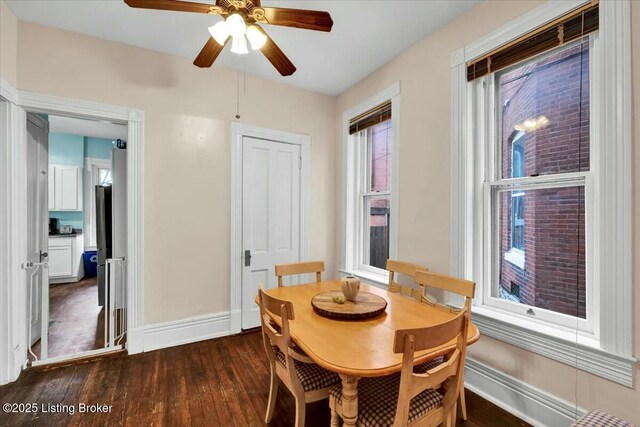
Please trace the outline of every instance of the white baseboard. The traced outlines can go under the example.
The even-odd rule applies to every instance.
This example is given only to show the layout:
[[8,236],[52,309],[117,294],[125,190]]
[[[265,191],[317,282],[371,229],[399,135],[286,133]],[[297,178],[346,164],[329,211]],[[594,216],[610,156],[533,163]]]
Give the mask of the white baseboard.
[[[210,314],[183,319],[169,322],[147,325],[142,328],[142,351],[146,352],[163,348],[171,347],[230,335],[231,328],[229,311],[220,313]],[[138,347],[139,337],[134,343],[133,347]]]
[[578,414],[574,405],[482,363],[467,357],[465,373],[465,387],[485,399],[513,414],[523,420],[537,427],[567,427],[586,412],[583,408],[578,408]]
[[129,355],[141,353],[144,351],[144,327],[139,327],[127,330],[127,340],[126,345],[127,351]]
[[240,309],[235,309],[230,311],[230,334],[236,334],[241,332],[241,315],[242,313]]

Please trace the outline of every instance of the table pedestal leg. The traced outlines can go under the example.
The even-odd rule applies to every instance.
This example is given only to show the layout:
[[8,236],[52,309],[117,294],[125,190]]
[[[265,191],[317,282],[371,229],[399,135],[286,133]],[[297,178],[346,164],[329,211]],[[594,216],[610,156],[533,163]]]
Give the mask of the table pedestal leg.
[[342,382],[342,417],[344,422],[344,426],[356,426],[358,415],[358,396],[357,385],[359,378],[357,377],[342,374],[340,375]]

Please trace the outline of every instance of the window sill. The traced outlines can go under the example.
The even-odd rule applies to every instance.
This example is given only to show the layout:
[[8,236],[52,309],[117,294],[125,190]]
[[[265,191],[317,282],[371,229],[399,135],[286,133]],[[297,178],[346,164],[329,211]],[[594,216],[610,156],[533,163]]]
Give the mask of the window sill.
[[524,252],[518,249],[513,248],[504,254],[504,259],[510,263],[518,267],[519,268],[524,270],[525,266],[525,256]]
[[472,320],[482,334],[568,365],[631,388],[633,387],[633,369],[637,359],[611,354],[599,347],[599,343],[595,340],[579,336],[577,344],[575,333],[570,332],[518,318],[500,311],[485,307],[472,306]]
[[340,277],[345,277],[343,276],[350,275],[355,276],[367,283],[385,290],[388,288],[388,276],[361,270],[352,270],[340,269],[339,271]]

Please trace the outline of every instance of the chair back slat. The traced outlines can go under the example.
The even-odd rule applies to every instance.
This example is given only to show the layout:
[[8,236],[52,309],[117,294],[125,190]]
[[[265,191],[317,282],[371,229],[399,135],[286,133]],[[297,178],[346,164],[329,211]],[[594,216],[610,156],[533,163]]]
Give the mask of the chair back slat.
[[428,269],[423,266],[419,264],[407,262],[388,259],[386,263],[386,270],[391,271],[409,276],[414,277],[417,270],[421,270],[428,271]]
[[270,343],[277,346],[281,351],[286,350],[287,346],[286,340],[283,334],[275,329],[270,321],[269,315],[265,313],[262,317],[262,324],[263,332],[269,339]]
[[283,276],[297,275],[300,274],[316,273],[316,281],[321,282],[321,273],[325,271],[324,261],[308,261],[310,262],[305,262],[285,264],[280,264],[275,266],[275,272],[278,279],[278,287],[284,286],[283,280]]
[[459,360],[461,354],[459,350],[456,350],[454,354],[446,361],[431,370],[426,374],[414,374],[409,389],[409,396],[415,396],[429,388],[437,388],[448,378],[457,374]]
[[420,351],[426,349],[438,347],[447,343],[459,335],[464,321],[465,312],[463,310],[455,317],[443,323],[428,327],[422,328],[397,330],[395,334],[393,349],[395,353],[400,353],[404,352],[406,337],[410,335],[414,337],[414,351]]
[[414,280],[418,285],[432,287],[455,293],[466,297],[467,298],[473,298],[475,293],[475,282],[470,281],[427,271],[416,271]]
[[281,315],[283,305],[286,307],[287,319],[291,320],[295,319],[293,306],[292,302],[284,300],[279,299],[270,295],[261,288],[259,290],[259,299],[262,303],[265,309],[270,312],[280,317]]
[[402,274],[414,278],[416,271],[421,270],[427,270],[427,268],[421,265],[413,263],[388,259],[386,263],[386,268],[389,272],[388,291],[400,293],[403,295],[409,296],[419,301],[421,300],[423,292],[423,288],[421,285],[417,286],[402,285],[397,282],[397,273]]

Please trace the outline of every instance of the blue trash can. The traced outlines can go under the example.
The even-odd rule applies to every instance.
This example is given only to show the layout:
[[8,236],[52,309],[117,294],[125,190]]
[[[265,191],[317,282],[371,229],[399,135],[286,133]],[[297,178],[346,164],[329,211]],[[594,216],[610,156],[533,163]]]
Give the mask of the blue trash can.
[[85,277],[96,277],[97,273],[97,251],[86,251],[83,255],[84,268],[85,272]]

